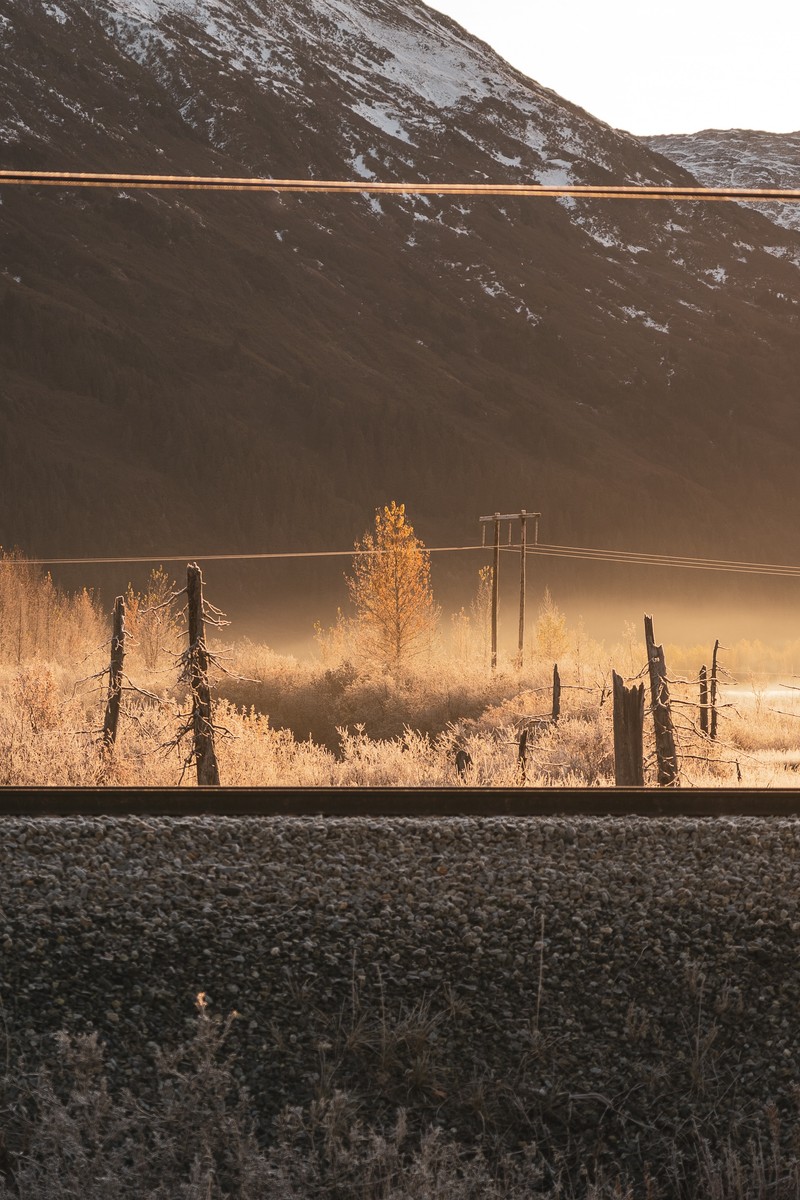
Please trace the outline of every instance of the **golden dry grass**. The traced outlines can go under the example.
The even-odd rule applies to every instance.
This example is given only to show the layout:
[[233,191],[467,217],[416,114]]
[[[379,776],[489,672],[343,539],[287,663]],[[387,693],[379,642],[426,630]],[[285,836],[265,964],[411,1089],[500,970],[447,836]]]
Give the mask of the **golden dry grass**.
[[[492,676],[479,666],[468,669],[440,660],[400,677],[374,676],[346,663],[335,668],[283,658],[248,642],[238,647],[229,662],[236,675],[221,675],[214,717],[222,782],[232,786],[451,786],[461,782],[484,786],[607,786],[613,783],[613,737],[607,663],[562,663],[562,715],[557,725],[549,723],[551,665],[540,661],[521,674],[509,669]],[[64,664],[32,661],[0,667],[0,783],[7,785],[192,785],[193,770],[184,768],[191,745],[169,746],[191,701],[177,684],[174,664],[167,656],[157,671],[148,673],[132,654],[128,667],[132,679],[149,694],[127,691],[118,742],[110,755],[102,748],[99,735],[104,705],[104,680],[82,677]],[[719,738],[715,743],[698,733],[697,687],[677,684],[672,688],[683,785],[690,786],[797,786],[800,782],[800,694],[784,689],[721,688]],[[526,779],[520,773],[517,739],[526,726],[529,731]],[[655,783],[649,718],[646,722],[647,781]],[[463,748],[472,761],[464,777],[456,771],[455,754]],[[100,670],[103,651],[98,650],[79,669]]]
[[[647,660],[639,631],[627,624],[619,642],[610,648],[589,638],[581,626],[572,630],[547,594],[526,649],[524,671],[503,660],[496,672],[489,671],[484,577],[474,604],[452,618],[449,641],[440,636],[406,666],[387,674],[361,655],[353,626],[342,614],[330,630],[318,629],[315,655],[302,662],[246,640],[217,651],[215,722],[222,783],[232,786],[382,786],[430,787],[469,783],[481,786],[583,787],[613,784],[613,739],[610,688],[612,668],[630,680],[644,677]],[[129,591],[126,691],[118,741],[111,754],[100,745],[110,633],[109,619],[87,591],[68,596],[18,555],[0,554],[0,785],[191,785],[190,744],[171,745],[191,703],[179,681],[182,617],[168,601],[171,584],[164,571],[155,571],[144,595]],[[791,670],[799,647],[771,648],[744,640],[724,653],[717,742],[699,733],[697,672],[701,660],[710,661],[709,648],[667,646],[667,666],[676,678],[672,687],[682,783],[687,786],[800,786],[800,691]],[[557,657],[563,686],[560,722],[550,723],[553,659]],[[646,782],[655,783],[651,721],[645,720]],[[522,729],[529,730],[526,773],[520,772],[518,741]],[[456,751],[464,750],[472,761],[465,775],[456,772]],[[736,683],[729,668],[737,662],[744,669]]]

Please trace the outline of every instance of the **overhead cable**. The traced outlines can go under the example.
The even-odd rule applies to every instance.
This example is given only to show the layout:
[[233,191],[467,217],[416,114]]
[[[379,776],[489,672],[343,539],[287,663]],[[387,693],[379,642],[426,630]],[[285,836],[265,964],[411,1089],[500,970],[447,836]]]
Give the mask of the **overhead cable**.
[[[573,547],[543,544],[525,547],[528,554],[570,558],[585,561],[607,562],[623,565],[657,566],[743,574],[800,578],[800,566],[788,564],[774,564],[704,558],[693,558],[685,556],[656,555],[643,552],[630,552],[581,547]],[[520,550],[518,545],[502,549]]]
[[[528,555],[561,557],[583,561],[605,562],[620,565],[656,566],[755,575],[800,578],[800,565],[764,563],[672,555],[660,555],[644,552],[611,550],[599,548],[566,546],[538,543],[525,546]],[[126,565],[164,563],[288,560],[391,555],[392,550],[354,548],[347,550],[323,551],[280,551],[247,553],[129,556],[30,558],[0,558],[0,566],[14,567],[39,566]],[[486,551],[493,549],[489,546],[467,544],[458,546],[419,547],[423,552],[431,554]],[[520,544],[507,544],[500,547],[502,552],[520,553]]]
[[653,185],[570,185],[545,186],[535,183],[489,183],[428,181],[386,182],[363,180],[272,179],[268,178],[91,172],[16,170],[0,170],[0,185],[70,188],[96,188],[160,190],[188,189],[192,190],[256,192],[351,193],[428,195],[475,195],[538,198],[612,199],[696,201],[800,202],[800,189],[754,188]]
[[[381,555],[393,552],[387,550],[354,548],[349,550],[323,551],[301,551],[237,553],[201,555],[195,553],[182,555],[121,556],[69,558],[11,558],[0,560],[0,566],[52,565],[101,565],[187,562],[281,560],[347,557]],[[485,548],[479,545],[439,547],[419,547],[424,553],[438,553],[481,550]]]

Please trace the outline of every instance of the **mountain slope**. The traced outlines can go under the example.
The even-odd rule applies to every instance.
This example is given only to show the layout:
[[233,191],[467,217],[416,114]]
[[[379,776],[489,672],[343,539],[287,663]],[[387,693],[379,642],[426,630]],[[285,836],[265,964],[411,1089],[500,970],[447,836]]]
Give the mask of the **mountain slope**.
[[[461,199],[36,192],[5,188],[0,207],[0,371],[2,375],[0,470],[8,493],[0,515],[0,541],[48,553],[155,552],[166,543],[220,550],[345,545],[366,525],[373,505],[404,498],[427,540],[470,537],[478,513],[534,505],[546,512],[547,538],[755,556],[799,553],[800,538],[779,516],[796,499],[799,241],[795,232],[736,206]],[[0,126],[3,166],[347,178],[688,183],[684,170],[519,74],[453,22],[414,0],[58,0],[0,0]]]

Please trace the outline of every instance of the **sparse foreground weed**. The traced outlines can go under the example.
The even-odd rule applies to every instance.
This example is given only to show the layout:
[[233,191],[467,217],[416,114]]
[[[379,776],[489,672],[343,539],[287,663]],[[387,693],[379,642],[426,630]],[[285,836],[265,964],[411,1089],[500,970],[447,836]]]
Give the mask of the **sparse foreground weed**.
[[[631,1180],[622,1166],[586,1164],[570,1174],[563,1159],[546,1144],[521,1145],[516,1151],[499,1150],[495,1139],[480,1132],[466,1145],[438,1126],[420,1126],[411,1108],[397,1108],[388,1123],[378,1124],[368,1097],[331,1088],[302,1104],[286,1108],[265,1130],[225,1043],[236,1013],[224,1020],[210,1016],[202,993],[193,1035],[175,1049],[155,1051],[150,1085],[141,1093],[112,1086],[96,1034],[56,1037],[56,1061],[34,1072],[28,1064],[8,1064],[0,1083],[0,1200],[262,1200],[639,1200],[789,1200],[800,1195],[800,1161],[773,1119],[771,1144],[726,1145],[717,1153],[699,1136],[663,1150],[666,1169]],[[428,1009],[409,1015],[405,1028],[350,1031],[369,1042],[376,1055],[393,1053],[434,1016]]]

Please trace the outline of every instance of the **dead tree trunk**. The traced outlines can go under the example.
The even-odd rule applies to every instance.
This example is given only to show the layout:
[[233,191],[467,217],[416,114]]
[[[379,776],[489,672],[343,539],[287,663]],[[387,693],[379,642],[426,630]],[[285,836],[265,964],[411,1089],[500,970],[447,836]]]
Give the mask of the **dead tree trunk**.
[[709,729],[709,700],[708,685],[707,668],[704,664],[700,669],[699,676],[700,708],[699,724],[702,733],[708,735]]
[[198,786],[220,786],[219,770],[215,750],[211,700],[208,679],[208,653],[205,642],[205,623],[204,619],[201,570],[195,563],[187,566],[187,591],[189,658],[189,679],[192,696],[192,721]]
[[528,733],[527,729],[523,729],[520,735],[518,745],[518,764],[521,785],[525,785],[527,778],[527,749]]
[[626,689],[621,677],[612,671],[615,778],[615,786],[644,786],[643,751],[644,698],[644,683]]
[[115,601],[113,612],[113,621],[107,699],[103,727],[103,744],[109,751],[113,748],[117,735],[121,703],[122,677],[125,649],[125,604],[123,596],[118,596]]
[[678,780],[677,757],[666,668],[663,647],[655,645],[652,616],[644,615],[645,636],[647,649],[658,771],[658,782],[660,786],[676,786]]
[[717,720],[718,716],[717,709],[718,669],[718,660],[719,640],[716,638],[713,650],[710,686],[710,736],[713,741],[717,736]]
[[552,710],[551,719],[554,723],[558,722],[560,716],[561,700],[561,682],[557,664],[554,664],[553,673],[552,704]]

